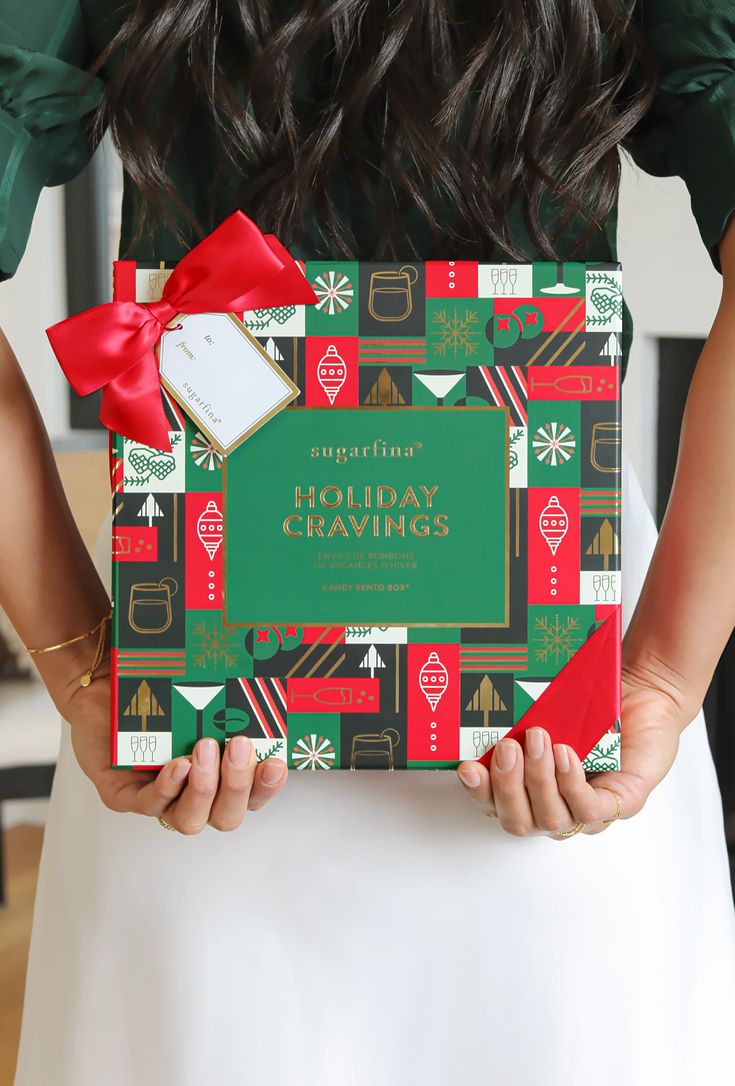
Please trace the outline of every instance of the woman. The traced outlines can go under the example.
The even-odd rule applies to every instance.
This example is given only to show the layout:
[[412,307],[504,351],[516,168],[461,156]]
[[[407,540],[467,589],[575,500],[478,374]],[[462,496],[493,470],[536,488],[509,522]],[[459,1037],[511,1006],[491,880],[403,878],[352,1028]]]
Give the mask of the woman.
[[[735,617],[735,472],[728,470],[735,383],[735,226],[726,224],[735,203],[735,17],[728,0],[650,2],[630,20],[614,0],[507,0],[496,6],[417,0],[148,1],[117,9],[105,0],[47,0],[4,14],[0,266],[10,276],[20,258],[38,189],[74,176],[90,154],[89,116],[110,127],[127,168],[121,252],[137,259],[174,259],[236,206],[277,235],[295,256],[614,260],[619,145],[653,173],[679,173],[688,185],[703,240],[723,280],[722,301],[691,387],[673,495],[659,541],[630,467],[624,481],[625,622],[623,771],[586,781],[578,760],[540,731],[524,745],[502,741],[490,773],[470,762],[454,774],[292,774],[274,759],[253,770],[251,753],[232,742],[223,758],[202,739],[192,760],[177,758],[156,776],[106,770],[108,689],[104,656],[89,688],[80,688],[108,602],[67,514],[37,416],[7,343],[3,350],[2,507],[22,502],[27,526],[24,553],[16,556],[10,517],[0,526],[0,598],[27,645],[50,646],[96,628],[96,635],[35,658],[66,720],[42,857],[16,1086],[151,1086],[162,1083],[377,1084],[487,1080],[523,1086],[551,1083],[648,1084],[655,1075],[677,1086],[724,1081],[730,1061],[729,1031],[735,1012],[735,931],[719,794],[699,705]],[[561,847],[548,842],[581,822],[584,829]],[[245,816],[280,791],[279,800],[255,820]],[[101,54],[93,83],[81,74]],[[649,54],[661,74],[655,94]]]

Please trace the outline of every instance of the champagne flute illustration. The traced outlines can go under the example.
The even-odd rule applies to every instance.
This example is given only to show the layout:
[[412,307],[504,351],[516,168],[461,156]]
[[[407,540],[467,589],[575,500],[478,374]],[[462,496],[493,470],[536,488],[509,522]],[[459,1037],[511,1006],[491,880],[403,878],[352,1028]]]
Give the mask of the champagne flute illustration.
[[[351,687],[325,686],[312,691],[291,691],[289,695],[290,705],[301,698],[324,706],[335,707],[353,705],[353,691]],[[355,700],[357,704],[361,704],[366,692],[362,690]],[[374,700],[373,695],[367,695],[368,702]]]
[[500,269],[496,266],[492,266],[490,274],[491,282],[494,295],[498,293],[498,286],[500,274]]
[[560,376],[549,381],[543,381],[533,374],[531,378],[531,390],[535,391],[540,388],[549,388],[563,394],[573,396],[590,394],[592,390],[592,378],[589,374],[571,375]]
[[137,762],[137,756],[139,748],[139,742],[140,738],[138,734],[134,734],[130,736],[130,747],[132,754],[132,759],[133,763]]
[[509,272],[508,275],[511,288],[510,294],[515,294],[515,286],[517,278],[517,268],[513,266],[509,268]]
[[223,684],[179,683],[172,687],[196,710],[196,737],[197,741],[203,737],[203,724],[204,710],[210,703],[224,688]]
[[476,729],[473,733],[473,744],[475,749],[475,753],[476,757],[480,757],[480,751],[482,743],[482,731]]
[[157,747],[157,737],[154,735],[148,735],[148,748],[151,756],[150,761],[153,762],[154,760],[154,754]]
[[148,748],[149,742],[149,737],[147,734],[143,734],[139,737],[140,739],[140,745],[141,761],[144,762],[146,761],[146,753]]

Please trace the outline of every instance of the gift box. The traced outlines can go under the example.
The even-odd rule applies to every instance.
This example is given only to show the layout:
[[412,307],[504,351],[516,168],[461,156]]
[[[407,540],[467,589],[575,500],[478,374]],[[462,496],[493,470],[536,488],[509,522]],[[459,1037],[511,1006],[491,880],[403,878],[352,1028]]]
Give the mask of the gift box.
[[[155,359],[165,438],[149,444],[128,432],[111,434],[113,601],[113,671],[112,766],[151,768],[190,751],[198,737],[250,736],[259,760],[276,755],[297,770],[448,769],[467,759],[489,760],[497,740],[541,723],[556,741],[571,742],[590,771],[619,769],[621,440],[620,391],[622,292],[620,263],[345,262],[293,261],[314,300],[189,315],[183,302],[165,295],[176,264],[117,261],[115,268],[115,304],[138,304],[159,319]],[[148,389],[144,405],[128,395],[128,408],[145,415],[156,402]],[[228,383],[248,373],[245,389]]]

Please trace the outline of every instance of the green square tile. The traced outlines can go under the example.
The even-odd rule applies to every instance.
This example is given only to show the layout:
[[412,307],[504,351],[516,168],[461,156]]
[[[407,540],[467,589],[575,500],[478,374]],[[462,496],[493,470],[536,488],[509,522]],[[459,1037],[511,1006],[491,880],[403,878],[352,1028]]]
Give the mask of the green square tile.
[[306,334],[324,336],[349,336],[358,334],[359,319],[358,290],[358,266],[357,262],[341,261],[324,262],[306,261],[306,275],[318,298],[318,303],[305,306]]

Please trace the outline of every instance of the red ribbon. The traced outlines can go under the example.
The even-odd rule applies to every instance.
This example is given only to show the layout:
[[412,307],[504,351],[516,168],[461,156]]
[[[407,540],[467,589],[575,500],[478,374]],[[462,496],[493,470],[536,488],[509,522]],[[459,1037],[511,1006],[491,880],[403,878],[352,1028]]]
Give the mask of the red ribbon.
[[[529,728],[536,726],[548,730],[553,744],[560,743],[571,746],[580,758],[584,759],[620,716],[620,699],[621,610],[619,605],[577,651],[534,703],[507,734],[506,738],[514,738],[524,747],[524,735]],[[478,760],[489,768],[496,748],[492,747]]]
[[242,211],[235,211],[179,261],[165,284],[161,301],[146,303],[113,301],[77,314],[46,329],[55,354],[70,384],[81,396],[103,388],[100,421],[110,429],[149,446],[170,450],[169,429],[161,398],[159,372],[155,349],[168,323],[177,313],[240,312],[266,307],[317,303],[316,295],[294,259],[273,234],[266,235]]

